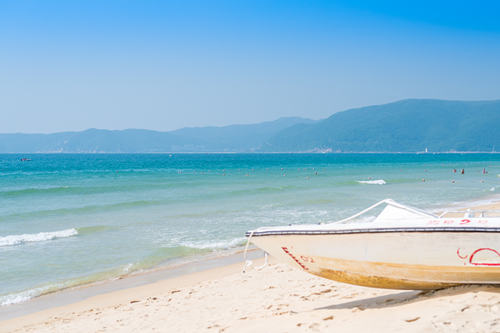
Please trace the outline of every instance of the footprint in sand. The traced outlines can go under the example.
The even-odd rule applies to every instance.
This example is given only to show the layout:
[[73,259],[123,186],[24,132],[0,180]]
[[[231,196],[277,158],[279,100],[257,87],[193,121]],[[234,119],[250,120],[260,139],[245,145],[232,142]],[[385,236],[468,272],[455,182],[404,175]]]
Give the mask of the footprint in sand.
[[412,322],[414,322],[420,319],[420,317],[417,317],[413,318],[404,320],[409,323]]

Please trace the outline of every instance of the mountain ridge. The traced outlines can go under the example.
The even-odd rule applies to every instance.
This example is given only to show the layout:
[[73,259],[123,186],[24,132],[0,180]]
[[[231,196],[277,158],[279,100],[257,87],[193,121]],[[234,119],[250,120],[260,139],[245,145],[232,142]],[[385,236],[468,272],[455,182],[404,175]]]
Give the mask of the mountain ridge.
[[81,131],[70,131],[45,134],[32,133],[28,134],[19,133],[5,134],[0,134],[0,153],[131,153],[182,152],[231,152],[235,151],[246,152],[256,151],[269,138],[280,130],[299,122],[311,123],[315,120],[296,117],[284,117],[276,120],[253,124],[243,124],[215,127],[184,128],[172,131],[165,132],[143,129],[110,130],[92,128]]
[[428,148],[434,151],[490,151],[500,144],[500,135],[496,129],[500,127],[500,100],[486,101],[454,101],[427,99],[407,99],[390,103],[351,109],[333,114],[329,117],[314,124],[299,124],[280,131],[263,146],[264,151],[296,151],[325,150],[351,152],[418,152]]
[[224,126],[191,127],[165,132],[141,129],[112,130],[92,129],[76,132],[61,132],[49,134],[0,134],[0,153],[53,153],[57,152],[72,153],[138,153],[207,152],[420,152],[428,149],[432,152],[466,151],[471,152],[490,152],[500,145],[500,100],[480,101],[461,101],[430,99],[406,99],[390,103],[355,108],[335,113],[325,119],[317,120],[295,117],[287,117],[255,124],[240,124]]

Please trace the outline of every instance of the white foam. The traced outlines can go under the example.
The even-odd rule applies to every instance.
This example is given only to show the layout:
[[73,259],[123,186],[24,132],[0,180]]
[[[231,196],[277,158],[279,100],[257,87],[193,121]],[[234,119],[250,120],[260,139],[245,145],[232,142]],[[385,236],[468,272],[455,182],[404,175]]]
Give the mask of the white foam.
[[358,183],[363,184],[367,184],[382,185],[386,184],[386,181],[382,179],[377,179],[379,180],[372,180],[362,181],[358,181]]
[[0,306],[4,306],[14,304],[21,303],[43,294],[49,290],[53,289],[56,286],[44,286],[46,287],[41,287],[23,291],[21,292],[0,296]]
[[134,266],[134,264],[130,263],[126,265],[123,268],[122,272],[125,274],[129,273],[132,269]]
[[0,296],[0,306],[4,306],[14,304],[21,303],[26,301],[38,295],[37,294],[34,290],[30,290],[28,291],[4,296]]
[[31,242],[38,242],[51,240],[59,238],[63,238],[70,237],[74,236],[78,234],[78,231],[74,228],[70,228],[72,229],[67,229],[58,231],[50,232],[42,232],[34,234],[9,235],[8,236],[0,237],[0,247],[5,246],[11,246]]
[[241,237],[230,240],[214,242],[184,242],[180,245],[193,248],[204,249],[226,249],[234,247],[243,243],[246,239],[246,237]]

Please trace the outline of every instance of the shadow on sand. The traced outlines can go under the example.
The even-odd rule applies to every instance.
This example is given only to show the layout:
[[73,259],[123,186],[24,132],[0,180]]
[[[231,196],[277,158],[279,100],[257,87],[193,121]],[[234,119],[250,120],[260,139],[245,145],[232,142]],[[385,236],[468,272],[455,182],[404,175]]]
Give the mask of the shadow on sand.
[[444,297],[457,295],[465,293],[483,291],[500,293],[500,286],[476,285],[465,285],[463,286],[459,286],[436,290],[420,291],[406,291],[387,295],[368,298],[327,306],[315,309],[315,310],[350,309],[357,308],[361,310],[370,309],[378,309],[385,308],[422,301],[438,297]]

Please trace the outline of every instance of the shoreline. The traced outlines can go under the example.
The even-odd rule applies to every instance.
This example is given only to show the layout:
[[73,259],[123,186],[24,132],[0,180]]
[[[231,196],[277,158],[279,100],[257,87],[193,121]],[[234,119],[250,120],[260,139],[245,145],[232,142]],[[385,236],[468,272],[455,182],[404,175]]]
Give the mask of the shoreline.
[[[100,294],[142,285],[160,280],[202,271],[213,268],[227,266],[243,258],[244,245],[235,248],[169,260],[151,267],[110,278],[88,282],[40,294],[19,302],[0,306],[0,321],[6,320],[38,311],[54,306],[50,304],[51,300],[55,300],[57,304],[67,304]],[[442,207],[429,211],[439,213],[446,210],[461,211],[467,208],[486,209],[500,209],[500,193],[491,193],[480,198],[468,201],[454,202]],[[263,256],[263,252],[251,244],[248,253],[248,259],[255,259]]]
[[272,259],[269,265],[261,269],[254,269],[264,260],[258,259],[253,269],[241,274],[242,262],[170,278],[144,285],[93,296],[65,306],[58,306],[20,317],[0,322],[0,332],[51,332],[162,332],[166,330],[174,332],[319,332],[325,331],[348,332],[366,331],[377,332],[414,332],[431,331],[436,332],[467,331],[484,332],[497,331],[500,326],[500,319],[497,314],[500,307],[500,286],[490,286],[468,285],[433,291],[412,291],[368,288],[339,283],[314,276],[284,264],[276,264]]
[[[106,291],[92,295],[86,295],[81,299],[73,302],[54,304],[42,310],[36,311],[12,318],[3,320],[0,319],[0,332],[9,332],[13,330],[19,330],[24,331],[27,326],[40,322],[41,319],[48,318],[52,318],[56,319],[61,315],[69,312],[75,313],[84,309],[91,309],[95,307],[113,307],[117,303],[128,303],[133,304],[137,298],[142,298],[147,297],[151,294],[151,290],[171,291],[172,294],[178,292],[178,288],[183,288],[206,280],[218,278],[241,271],[242,263],[233,263],[226,265],[169,277],[155,281],[150,281],[138,285],[125,287],[110,291]],[[86,292],[92,287],[86,287]],[[65,291],[57,293],[61,294]]]
[[[243,246],[218,252],[198,255],[192,257],[180,258],[141,271],[137,271],[110,279],[99,280],[49,292],[18,303],[0,306],[0,322],[13,319],[51,308],[76,303],[95,296],[136,287],[169,279],[213,269],[222,268],[239,262],[243,268]],[[455,202],[440,209],[431,210],[437,212],[452,209],[460,212],[467,208],[476,209],[500,209],[500,194],[491,193],[481,198],[462,202]],[[252,245],[248,251],[248,260],[254,260],[263,257],[263,252]]]
[[[60,290],[37,296],[23,302],[2,306],[0,306],[0,324],[4,321],[11,320],[38,312],[83,301],[93,297],[109,293],[117,292],[158,282],[211,270],[215,270],[233,265],[240,265],[240,271],[243,266],[243,249],[238,248],[232,251],[228,251],[218,255],[214,254],[202,256],[186,261],[181,260],[170,264],[156,266],[152,268],[112,279],[96,281]],[[247,255],[248,260],[253,260],[261,258],[264,256],[263,252],[256,248],[249,248]]]
[[[242,275],[243,257],[241,251],[229,256],[171,267],[94,285],[71,289],[39,297],[3,312],[0,307],[0,332],[87,332],[91,331],[110,332],[164,331],[166,327],[175,332],[250,332],[263,331],[292,332],[337,331],[344,332],[370,330],[375,332],[468,331],[494,331],[500,329],[500,319],[497,315],[500,305],[500,286],[488,285],[466,285],[431,291],[410,291],[370,288],[345,284],[317,277],[291,266],[276,263],[272,258],[267,266],[258,267],[263,262],[261,250],[252,250],[247,258],[257,261]],[[489,204],[462,207],[476,209],[500,209],[500,201],[490,200]]]

